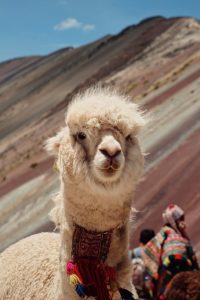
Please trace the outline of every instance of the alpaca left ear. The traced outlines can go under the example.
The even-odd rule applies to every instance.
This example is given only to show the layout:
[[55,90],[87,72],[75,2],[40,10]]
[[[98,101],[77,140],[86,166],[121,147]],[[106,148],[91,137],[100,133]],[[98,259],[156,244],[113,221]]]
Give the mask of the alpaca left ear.
[[138,135],[139,135],[141,131],[146,125],[149,121],[149,114],[142,110],[138,104],[132,102],[130,103],[129,104],[127,113],[128,115],[128,122],[130,122],[131,126],[130,125],[133,134],[137,136]]
[[44,146],[45,149],[49,154],[57,156],[58,154],[59,149],[60,145],[61,142],[63,138],[66,134],[66,132],[67,128],[62,128],[55,136],[47,139]]
[[134,120],[135,122],[135,127],[134,125],[135,129],[134,127],[135,131],[135,134],[138,135],[146,124],[147,124],[148,121],[146,116],[144,116],[144,114],[140,112],[136,115],[136,116]]

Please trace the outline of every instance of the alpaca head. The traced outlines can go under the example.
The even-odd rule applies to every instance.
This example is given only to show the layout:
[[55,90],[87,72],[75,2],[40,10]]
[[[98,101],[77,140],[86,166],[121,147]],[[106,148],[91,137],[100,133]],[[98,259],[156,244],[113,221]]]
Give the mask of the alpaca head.
[[140,129],[144,124],[144,120],[136,104],[132,103],[125,97],[116,92],[108,89],[96,88],[92,88],[82,94],[78,94],[70,104],[69,104],[65,120],[67,125],[56,136],[47,140],[46,148],[57,155],[57,163],[63,182],[68,182],[75,183],[79,186],[83,183],[87,188],[111,190],[120,186],[126,186],[126,190],[133,189],[134,185],[140,176],[143,166],[143,157],[137,138]]

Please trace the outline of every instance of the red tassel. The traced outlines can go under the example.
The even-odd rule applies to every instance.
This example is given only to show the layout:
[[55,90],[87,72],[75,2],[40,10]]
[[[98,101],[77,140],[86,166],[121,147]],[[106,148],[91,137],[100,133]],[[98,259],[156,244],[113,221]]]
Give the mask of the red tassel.
[[109,295],[108,286],[109,283],[107,274],[106,273],[104,264],[99,262],[95,260],[94,261],[87,259],[79,259],[77,263],[80,274],[83,280],[83,284],[85,285],[87,291],[87,295],[90,296],[96,297],[97,300],[112,300],[111,296]]
[[110,281],[115,281],[116,279],[116,270],[114,268],[107,265],[106,264],[105,269],[106,273],[109,278]]

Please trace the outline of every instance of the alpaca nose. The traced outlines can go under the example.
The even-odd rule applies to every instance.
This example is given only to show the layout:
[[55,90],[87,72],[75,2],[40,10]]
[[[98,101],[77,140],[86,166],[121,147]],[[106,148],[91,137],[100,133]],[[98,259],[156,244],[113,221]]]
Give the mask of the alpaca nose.
[[116,157],[121,153],[121,149],[117,148],[119,147],[111,148],[108,147],[106,148],[99,149],[102,154],[106,157],[110,159],[112,159]]
[[120,143],[110,134],[106,134],[102,139],[102,140],[98,148],[99,151],[103,154],[105,158],[109,159],[113,159],[117,157],[122,151]]

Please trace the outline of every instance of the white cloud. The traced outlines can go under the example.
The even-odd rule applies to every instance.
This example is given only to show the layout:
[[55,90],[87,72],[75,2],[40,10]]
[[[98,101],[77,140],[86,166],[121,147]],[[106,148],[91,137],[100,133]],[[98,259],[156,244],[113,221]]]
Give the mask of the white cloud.
[[84,31],[91,31],[95,29],[95,25],[89,24],[85,24],[87,25],[83,25],[83,27],[82,27]]
[[95,29],[95,25],[89,24],[84,24],[78,21],[77,19],[73,18],[69,18],[65,20],[54,26],[54,30],[59,31],[67,30],[72,29],[80,29],[84,31],[91,31]]
[[58,24],[54,26],[54,29],[59,31],[66,30],[74,28],[80,28],[82,25],[79,21],[74,18],[69,18],[65,20]]

